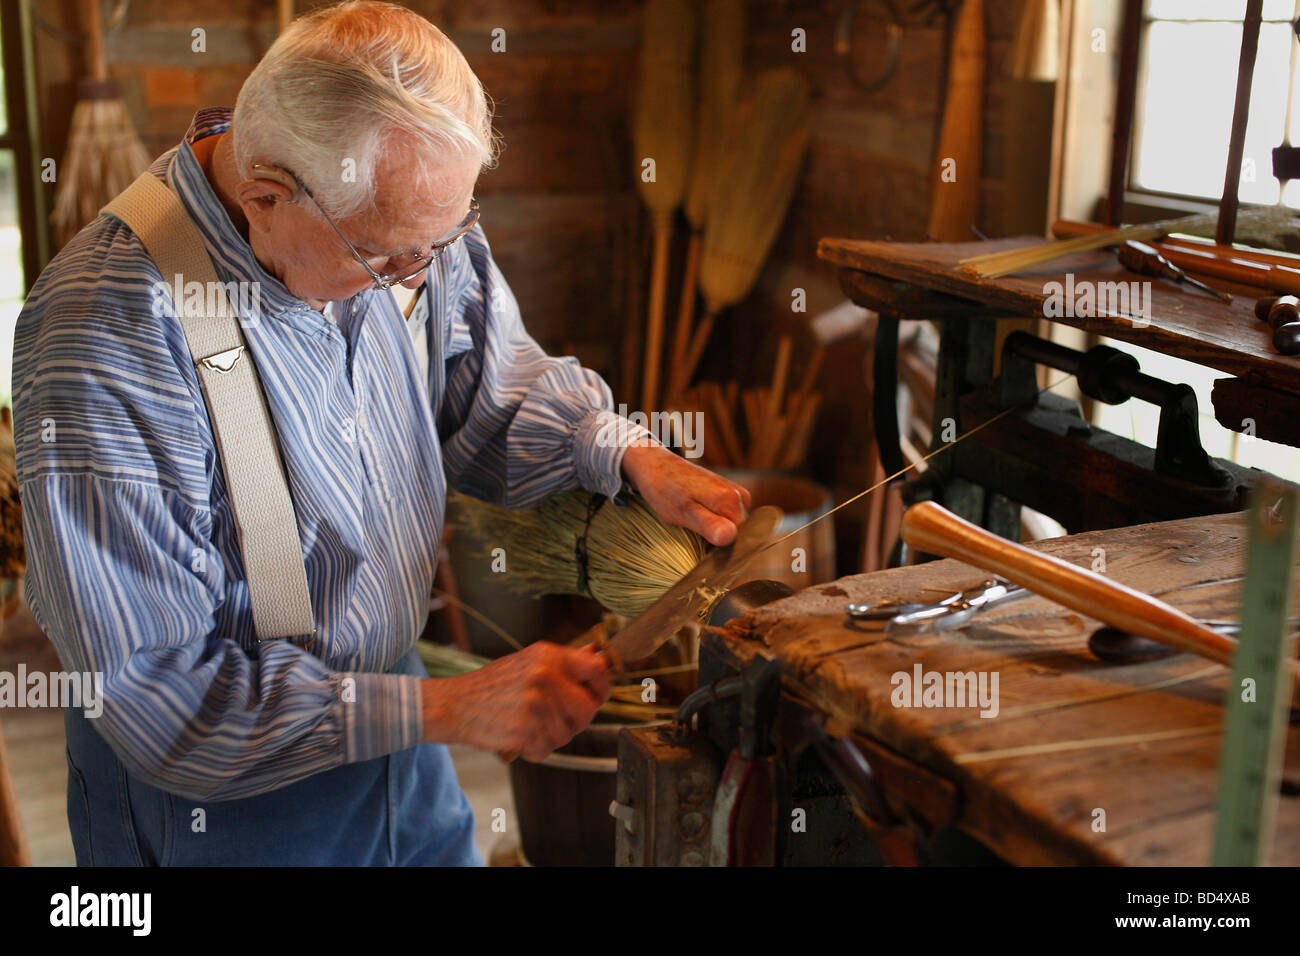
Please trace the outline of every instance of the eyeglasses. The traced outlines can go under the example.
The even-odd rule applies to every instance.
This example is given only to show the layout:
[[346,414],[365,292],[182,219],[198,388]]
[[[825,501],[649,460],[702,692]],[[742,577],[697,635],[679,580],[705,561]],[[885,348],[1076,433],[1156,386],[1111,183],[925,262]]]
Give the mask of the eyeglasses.
[[449,233],[447,238],[433,242],[425,252],[416,251],[389,257],[388,262],[392,272],[382,275],[376,272],[346,237],[297,175],[289,173],[313,203],[360,264],[365,268],[378,290],[386,290],[411,280],[425,271],[441,256],[444,251],[471,230],[479,219],[479,204],[476,198],[472,198],[469,211],[461,222]]

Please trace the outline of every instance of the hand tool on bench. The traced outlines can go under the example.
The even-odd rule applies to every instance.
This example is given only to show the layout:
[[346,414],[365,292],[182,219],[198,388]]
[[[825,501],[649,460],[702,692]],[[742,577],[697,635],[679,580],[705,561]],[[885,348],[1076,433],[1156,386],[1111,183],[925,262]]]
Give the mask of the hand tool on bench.
[[854,620],[885,620],[890,633],[918,633],[930,630],[943,630],[963,627],[978,613],[993,607],[1029,596],[1031,591],[998,578],[992,578],[974,587],[965,589],[935,603],[903,602],[882,602],[878,604],[849,603],[845,610]]
[[[1038,552],[993,534],[949,512],[936,502],[920,502],[905,511],[901,529],[902,540],[917,550],[956,559],[1001,576],[1080,613],[1137,636],[1144,637],[1230,666],[1238,642],[1158,599],[1049,554]],[[1286,662],[1293,681],[1300,681],[1300,668],[1294,660]]]
[[1117,253],[1120,264],[1130,271],[1143,275],[1167,279],[1175,283],[1184,283],[1192,285],[1212,295],[1226,303],[1231,303],[1232,299],[1231,295],[1213,288],[1190,276],[1182,269],[1172,263],[1156,249],[1150,245],[1134,240],[1128,240],[1118,246]]

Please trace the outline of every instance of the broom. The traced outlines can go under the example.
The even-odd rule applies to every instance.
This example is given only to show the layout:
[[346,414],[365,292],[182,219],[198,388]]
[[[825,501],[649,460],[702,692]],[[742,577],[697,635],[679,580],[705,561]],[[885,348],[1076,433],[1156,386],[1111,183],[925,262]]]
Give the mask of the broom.
[[[453,492],[457,527],[473,534],[492,548],[505,548],[505,584],[514,592],[532,596],[547,594],[582,594],[592,597],[608,610],[630,619],[640,615],[705,557],[707,543],[693,531],[663,524],[639,496],[620,507],[582,490],[556,495],[532,509],[505,509]],[[586,578],[579,567],[578,554],[585,529]]]
[[680,376],[689,349],[694,315],[698,265],[702,231],[707,220],[709,204],[720,185],[718,168],[723,152],[723,135],[737,97],[743,72],[744,50],[744,13],[742,0],[707,0],[700,30],[700,88],[691,174],[683,209],[691,230],[684,267],[678,318],[667,371],[668,388],[665,396],[671,403],[677,399],[685,385]]
[[[683,197],[687,181],[692,135],[693,79],[692,75],[695,32],[695,5],[693,0],[648,0],[644,13],[640,81],[634,128],[634,146],[640,167],[637,178],[638,189],[652,216],[654,243],[643,374],[641,407],[648,413],[657,406],[670,247],[674,213]],[[646,160],[653,160],[653,178],[647,182]]]
[[677,379],[682,389],[691,381],[718,313],[744,299],[751,289],[770,250],[794,192],[810,133],[810,92],[808,82],[793,70],[782,68],[766,71],[757,77],[751,99],[736,110],[719,169],[718,188],[710,204],[701,249],[699,283],[707,313],[691,337],[691,342]]
[[130,185],[149,164],[151,158],[133,128],[118,86],[108,75],[99,0],[83,0],[82,10],[87,32],[87,62],[89,77],[79,83],[79,100],[73,111],[67,150],[63,159],[55,202],[51,218],[62,246],[84,226],[96,218],[101,208]]

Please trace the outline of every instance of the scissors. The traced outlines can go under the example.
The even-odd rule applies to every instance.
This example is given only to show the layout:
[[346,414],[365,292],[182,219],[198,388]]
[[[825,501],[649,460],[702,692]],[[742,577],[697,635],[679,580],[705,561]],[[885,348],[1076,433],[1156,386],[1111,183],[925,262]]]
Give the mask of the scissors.
[[959,628],[966,625],[976,614],[990,607],[1019,600],[1032,594],[1026,588],[1012,584],[1004,579],[995,577],[936,602],[929,603],[885,601],[874,604],[848,603],[846,613],[854,620],[886,620],[886,630],[891,633],[918,633],[926,631]]

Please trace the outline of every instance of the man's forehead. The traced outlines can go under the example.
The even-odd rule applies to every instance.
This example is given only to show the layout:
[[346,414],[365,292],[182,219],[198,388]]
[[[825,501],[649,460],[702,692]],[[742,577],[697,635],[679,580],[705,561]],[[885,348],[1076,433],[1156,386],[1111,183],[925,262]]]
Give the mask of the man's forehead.
[[402,248],[422,246],[449,231],[462,220],[468,210],[479,168],[477,162],[427,162],[414,151],[390,149],[376,169],[374,207],[358,219],[371,243],[383,243],[373,251],[395,251]]

